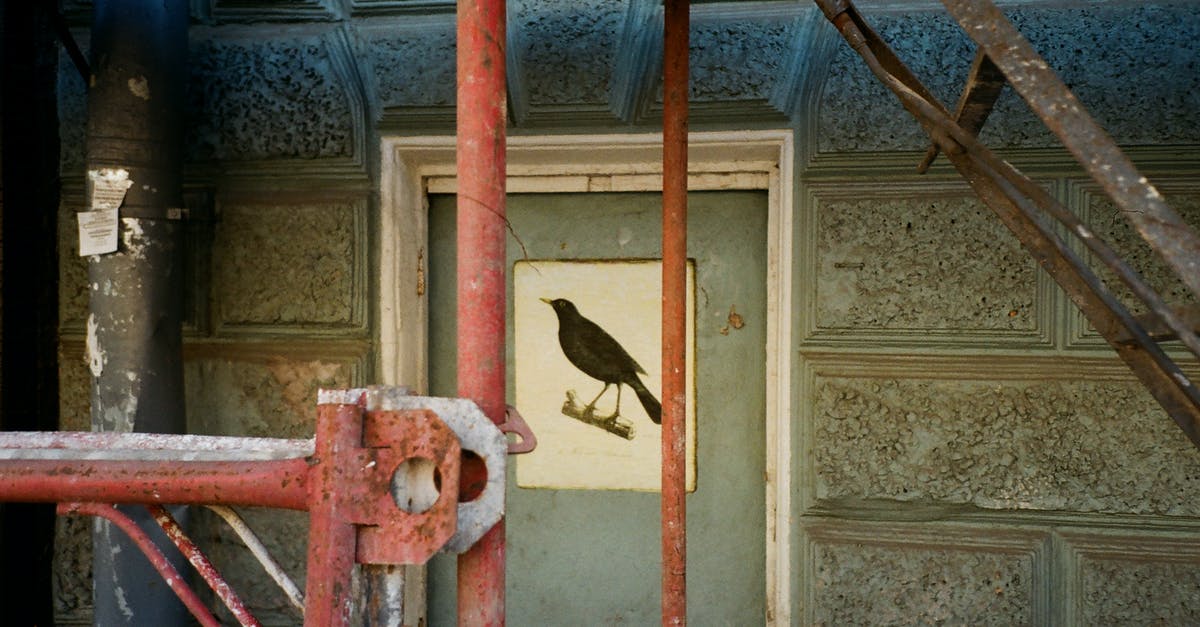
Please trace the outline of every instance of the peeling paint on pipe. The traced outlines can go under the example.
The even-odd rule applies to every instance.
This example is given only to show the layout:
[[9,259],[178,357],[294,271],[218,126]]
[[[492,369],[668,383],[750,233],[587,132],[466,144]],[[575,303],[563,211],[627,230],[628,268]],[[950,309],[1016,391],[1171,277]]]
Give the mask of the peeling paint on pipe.
[[[503,423],[505,416],[505,231],[506,67],[505,63],[506,11],[504,0],[459,0],[457,10],[457,168],[458,172],[457,217],[457,295],[458,311],[457,366],[458,396],[473,400],[495,424]],[[504,625],[505,616],[505,534],[503,518],[472,548],[458,558],[458,616],[460,625]]]
[[[95,431],[182,433],[185,429],[181,327],[182,223],[168,219],[167,209],[182,206],[182,153],[187,69],[189,1],[96,0],[93,4],[91,41],[92,73],[88,93],[87,172],[124,178],[129,184],[123,194],[97,197],[95,185],[90,186],[88,205],[119,204],[119,251],[88,257],[90,295],[88,333],[92,426]],[[153,624],[168,627],[187,623],[187,613],[177,601],[143,586],[120,585],[124,582],[144,581],[156,576],[128,539],[107,532],[108,522],[99,522],[95,534],[95,619],[98,624]],[[155,523],[136,509],[128,511],[155,538],[162,537]],[[179,572],[187,572],[186,561],[169,549]]]

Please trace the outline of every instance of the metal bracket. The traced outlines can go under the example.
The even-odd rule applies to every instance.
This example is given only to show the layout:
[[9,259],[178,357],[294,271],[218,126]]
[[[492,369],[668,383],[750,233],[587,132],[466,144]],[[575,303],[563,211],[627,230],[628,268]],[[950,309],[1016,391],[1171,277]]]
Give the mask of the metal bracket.
[[505,434],[515,434],[519,439],[508,443],[508,454],[513,455],[532,452],[537,447],[537,438],[523,418],[515,407],[508,405],[506,407],[505,422],[498,427]]
[[428,409],[398,411],[368,411],[364,422],[363,449],[354,452],[352,466],[362,473],[357,481],[350,481],[343,486],[349,493],[347,517],[360,527],[358,535],[357,562],[367,564],[421,564],[433,556],[455,533],[457,516],[456,505],[461,451],[458,439],[444,421]]
[[[508,441],[501,431],[470,399],[427,397],[386,393],[386,388],[368,390],[367,406],[398,411],[429,410],[435,413],[457,436],[462,450],[474,452],[483,462],[487,472],[486,486],[478,497],[470,501],[458,504],[457,529],[445,546],[445,550],[456,553],[463,553],[472,546],[503,517]],[[457,494],[457,467],[455,467],[455,493]],[[448,493],[443,482],[443,496]]]

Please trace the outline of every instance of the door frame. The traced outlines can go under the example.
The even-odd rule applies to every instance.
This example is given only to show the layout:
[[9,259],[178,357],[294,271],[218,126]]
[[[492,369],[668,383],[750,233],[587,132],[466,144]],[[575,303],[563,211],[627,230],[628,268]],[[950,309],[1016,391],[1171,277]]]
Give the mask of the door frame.
[[[737,190],[764,190],[768,192],[765,459],[766,545],[766,623],[790,625],[792,509],[792,356],[795,352],[792,328],[794,196],[794,131],[786,130],[699,132],[689,133],[688,191]],[[381,192],[379,222],[379,343],[377,374],[384,384],[409,386],[420,394],[428,390],[428,301],[426,283],[428,193],[454,193],[457,188],[454,136],[381,137]],[[661,191],[662,135],[646,134],[510,136],[507,146],[507,192],[512,193],[562,192],[634,192]]]

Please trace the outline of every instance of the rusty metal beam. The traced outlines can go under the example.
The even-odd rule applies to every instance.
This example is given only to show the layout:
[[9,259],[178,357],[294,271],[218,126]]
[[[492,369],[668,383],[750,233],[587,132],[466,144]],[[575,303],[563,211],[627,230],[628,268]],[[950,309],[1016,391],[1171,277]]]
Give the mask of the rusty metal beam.
[[[999,97],[1006,82],[1004,75],[987,56],[981,48],[976,51],[968,77],[955,112],[955,119],[959,125],[973,135],[978,136]],[[925,173],[941,151],[935,142],[929,147],[923,160],[918,166],[917,173]]]
[[1163,258],[1195,295],[1200,296],[1200,236],[1187,225],[1124,154],[1108,134],[1094,121],[1074,95],[1036,52],[1032,46],[990,0],[942,0],[948,11],[1006,75],[1009,82],[1050,130],[1055,133],[1095,181],[1102,186],[1143,239]]
[[[1118,255],[1039,186],[993,154],[975,138],[974,133],[960,126],[940,103],[930,95],[874,31],[870,29],[848,0],[816,0],[826,15],[881,82],[892,90],[973,188],[1071,298],[1196,446],[1200,448],[1200,394],[1181,368],[1157,345],[1123,304],[1118,301],[1099,278],[1057,234],[1049,218],[1058,219],[1146,302],[1159,320],[1176,332],[1195,353],[1200,345],[1187,323],[1160,299]],[[1132,343],[1118,339],[1125,336],[1132,338]]]
[[37,502],[86,501],[152,504],[209,503],[232,505],[251,505],[300,510],[306,509],[305,485],[308,465],[304,458],[285,460],[242,462],[195,462],[69,459],[57,460],[35,459],[0,460],[0,501]]
[[686,581],[686,298],[688,140],[689,40],[689,0],[666,0],[664,4],[663,117],[663,170],[662,359],[662,429],[661,434],[662,468],[661,504],[662,516],[662,625],[684,625],[687,619]]
[[159,505],[148,505],[147,509],[159,525],[179,550],[187,559],[242,626],[247,627],[260,627],[259,623],[211,562],[187,535],[175,519],[166,509]]

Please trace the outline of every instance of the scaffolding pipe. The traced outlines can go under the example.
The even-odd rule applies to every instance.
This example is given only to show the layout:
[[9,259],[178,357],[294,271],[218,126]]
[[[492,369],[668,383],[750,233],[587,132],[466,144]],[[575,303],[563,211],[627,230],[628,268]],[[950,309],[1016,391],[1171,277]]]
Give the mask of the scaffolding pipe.
[[662,625],[686,625],[686,482],[685,444],[686,398],[686,276],[687,178],[689,8],[689,0],[667,0],[664,4],[663,152],[662,377],[663,414],[662,427]]
[[[92,376],[91,418],[94,431],[181,433],[185,430],[181,341],[182,267],[180,257],[182,229],[178,210],[183,206],[181,176],[189,1],[97,0],[94,4],[91,42],[92,72],[88,96],[87,160],[88,180],[125,180],[130,183],[118,213],[119,250],[89,257],[88,353]],[[112,533],[109,522],[99,522],[94,529],[95,619],[98,624],[180,625],[189,619],[181,604],[144,584],[157,575],[123,535]],[[171,544],[141,507],[128,512],[163,547]],[[90,182],[88,192],[89,208],[120,203],[120,199],[105,201],[102,188]],[[178,570],[183,571],[187,562],[172,549]]]
[[[505,62],[506,20],[505,0],[459,0],[457,7],[457,351],[458,396],[473,400],[495,424],[503,423],[505,416],[505,234],[506,67]],[[473,625],[504,625],[505,530],[503,518],[458,560],[458,623]],[[465,462],[462,473],[472,472]]]
[[362,412],[357,403],[357,396],[351,391],[344,394],[332,393],[329,398],[319,398],[315,458],[327,461],[318,468],[319,477],[307,483],[310,516],[309,541],[307,558],[305,627],[324,625],[339,627],[350,625],[352,599],[351,574],[355,563],[356,527],[347,520],[347,496],[334,490],[341,478],[354,472],[346,457],[356,448],[362,445]]

